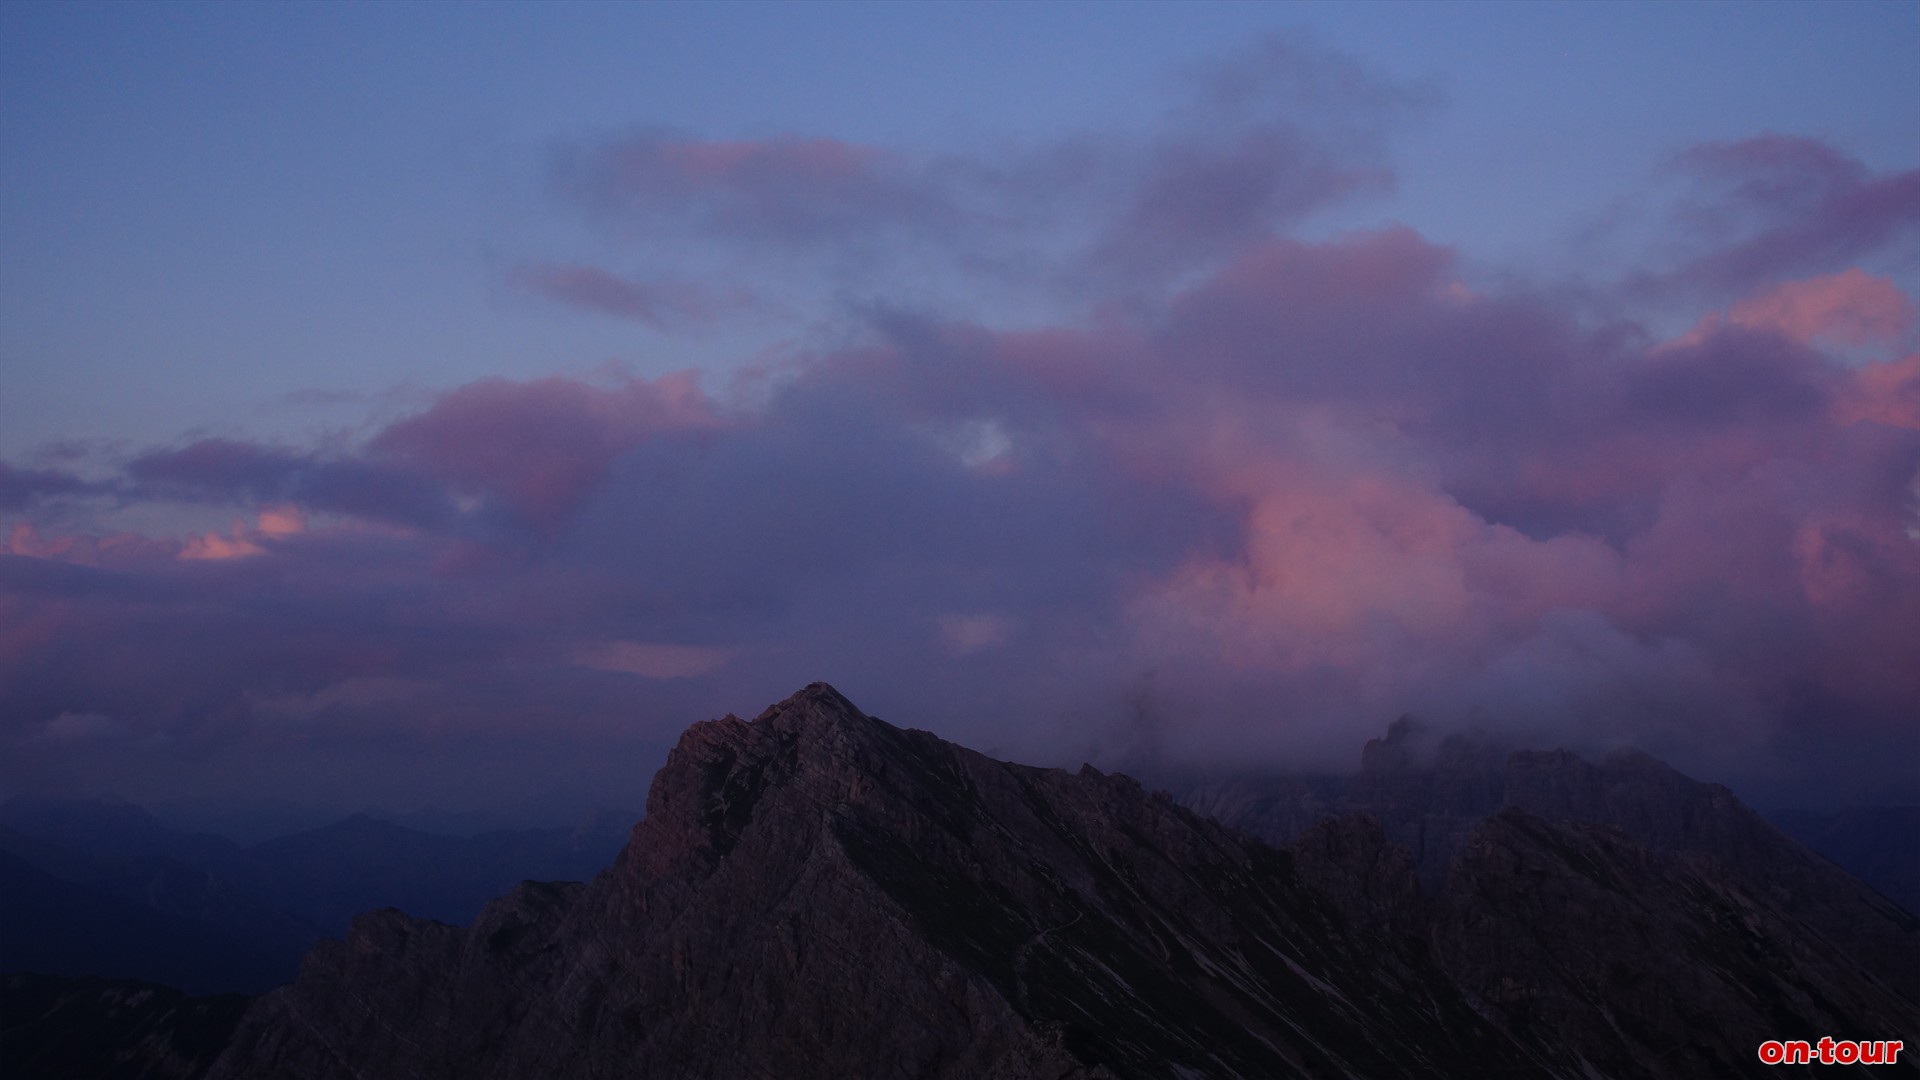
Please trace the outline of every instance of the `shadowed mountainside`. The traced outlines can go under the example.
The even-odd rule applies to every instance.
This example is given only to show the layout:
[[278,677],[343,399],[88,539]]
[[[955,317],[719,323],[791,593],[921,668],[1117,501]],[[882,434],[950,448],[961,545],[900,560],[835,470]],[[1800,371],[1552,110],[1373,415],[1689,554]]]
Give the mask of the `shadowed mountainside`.
[[355,920],[345,940],[322,943],[293,985],[259,999],[210,1075],[217,1077],[813,1076],[965,1078],[1391,1076],[1687,1077],[1794,1074],[1755,1064],[1760,1039],[1825,1034],[1896,1039],[1920,1028],[1920,1007],[1807,920],[1791,865],[1784,894],[1742,867],[1772,852],[1693,814],[1656,809],[1656,792],[1688,794],[1666,781],[1603,806],[1646,808],[1642,829],[1728,841],[1725,857],[1509,806],[1462,829],[1441,889],[1422,889],[1415,857],[1369,814],[1324,821],[1283,851],[1202,817],[1124,777],[1014,766],[867,716],[822,683],[747,721],[729,717],[689,728],[654,781],[646,815],[614,866],[589,884],[526,884],[491,905],[465,930],[382,910]]
[[1760,896],[1819,936],[1830,950],[1852,958],[1912,998],[1920,1001],[1920,919],[1764,820],[1721,785],[1695,781],[1642,752],[1624,751],[1593,764],[1568,751],[1507,750],[1456,735],[1425,746],[1419,727],[1403,719],[1364,748],[1361,771],[1343,784],[1310,785],[1292,778],[1243,778],[1184,785],[1180,801],[1275,844],[1289,844],[1314,822],[1330,815],[1364,813],[1379,821],[1387,838],[1409,850],[1424,891],[1438,892],[1485,822],[1509,808],[1554,823],[1576,822],[1610,827],[1657,856],[1710,860],[1726,880]]

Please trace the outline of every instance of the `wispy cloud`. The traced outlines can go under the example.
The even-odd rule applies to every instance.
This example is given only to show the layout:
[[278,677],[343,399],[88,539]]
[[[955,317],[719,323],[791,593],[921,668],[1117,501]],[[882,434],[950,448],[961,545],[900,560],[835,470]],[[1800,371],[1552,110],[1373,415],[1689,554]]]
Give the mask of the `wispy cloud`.
[[1920,168],[1880,174],[1824,143],[1809,138],[1768,135],[1738,141],[1698,146],[1677,157],[1674,168],[1689,187],[1673,207],[1671,221],[1687,250],[1677,266],[1640,275],[1643,288],[1655,289],[1682,286],[1744,292],[1765,284],[1832,271],[1910,243],[1920,231]]
[[697,284],[674,281],[631,281],[594,266],[530,263],[516,268],[509,277],[510,282],[531,292],[572,307],[640,322],[656,329],[711,325],[720,316],[752,308],[754,300],[741,288],[722,293]]
[[[728,250],[766,265],[783,262],[802,278],[826,272],[837,286],[885,297],[906,280],[930,289],[1010,288],[1070,297],[1130,296],[1135,289],[1217,263],[1246,244],[1351,199],[1392,189],[1382,136],[1432,106],[1432,89],[1387,81],[1304,38],[1274,38],[1187,73],[1180,101],[1141,130],[1100,132],[955,152],[898,149],[802,135],[723,141],[651,130],[568,144],[556,151],[551,180],[559,197],[633,252]],[[525,279],[539,291],[651,322],[665,309],[703,306],[690,282],[623,281],[587,268],[548,268]],[[742,282],[718,279],[705,284],[718,295],[732,295]]]

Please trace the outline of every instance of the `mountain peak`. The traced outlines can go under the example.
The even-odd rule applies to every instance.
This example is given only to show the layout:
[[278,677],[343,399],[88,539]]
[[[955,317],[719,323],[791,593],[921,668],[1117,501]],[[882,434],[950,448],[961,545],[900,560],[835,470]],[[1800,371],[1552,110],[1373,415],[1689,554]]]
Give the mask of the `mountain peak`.
[[868,716],[827,682],[814,682],[762,711],[751,722],[731,713],[723,717],[689,726],[669,756],[666,769],[687,765],[688,761],[707,761],[744,755],[757,758],[779,753],[783,747],[790,748],[802,734],[817,734],[849,726],[869,727],[882,722]]
[[866,714],[826,682],[815,682],[763,711],[751,722],[731,714],[689,727],[668,757],[650,787],[646,814],[620,864],[646,877],[667,873],[688,859],[705,860],[727,856],[770,792],[796,785],[799,790],[779,801],[788,813],[795,805],[832,806],[861,796],[876,776],[892,776],[896,782],[914,767],[901,730]]
[[866,715],[850,700],[825,681],[817,681],[809,684],[781,701],[769,706],[755,718],[755,723],[783,717],[795,722],[817,719],[867,719]]

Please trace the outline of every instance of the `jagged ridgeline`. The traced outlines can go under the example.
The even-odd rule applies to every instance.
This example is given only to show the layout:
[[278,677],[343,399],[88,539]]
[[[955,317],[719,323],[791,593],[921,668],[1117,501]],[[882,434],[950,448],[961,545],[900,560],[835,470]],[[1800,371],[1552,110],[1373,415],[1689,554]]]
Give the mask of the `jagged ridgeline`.
[[[1900,908],[1826,878],[1808,918],[1804,865],[1771,882],[1765,844],[1722,855],[1677,844],[1660,851],[1613,827],[1559,820],[1510,804],[1463,831],[1441,882],[1423,886],[1414,858],[1369,814],[1332,818],[1281,848],[1202,816],[1121,776],[1015,766],[868,716],[828,686],[816,683],[749,722],[731,717],[690,727],[653,782],[645,817],[614,866],[589,883],[524,884],[461,929],[382,910],[310,954],[297,981],[256,1001],[208,1075],[219,1078],[872,1077],[1027,1080],[1108,1077],[1696,1077],[1793,1074],[1756,1062],[1755,1047],[1772,1038],[1909,1038],[1920,1034],[1920,1006],[1885,974],[1915,956],[1920,927]],[[1836,904],[1870,927],[1880,955],[1865,957],[1816,928]]]

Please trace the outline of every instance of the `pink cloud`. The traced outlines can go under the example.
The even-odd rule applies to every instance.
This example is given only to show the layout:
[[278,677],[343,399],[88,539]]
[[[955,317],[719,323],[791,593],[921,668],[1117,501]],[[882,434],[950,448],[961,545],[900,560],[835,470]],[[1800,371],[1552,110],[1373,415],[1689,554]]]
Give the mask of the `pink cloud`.
[[1622,556],[1601,541],[1577,535],[1535,540],[1505,526],[1487,522],[1443,494],[1403,477],[1300,462],[1248,461],[1235,468],[1230,484],[1250,487],[1244,550],[1196,557],[1142,594],[1137,611],[1158,641],[1149,647],[1216,655],[1242,667],[1300,672],[1337,671],[1362,680],[1374,707],[1385,709],[1432,686],[1429,680],[1444,673],[1457,674],[1502,644],[1536,633],[1549,613],[1563,609],[1606,610],[1618,606],[1626,585]]
[[219,561],[265,555],[268,549],[261,545],[300,535],[306,531],[306,515],[298,506],[279,506],[264,509],[259,513],[256,524],[250,525],[244,520],[235,520],[226,535],[211,532],[189,535],[176,557],[184,561]]
[[299,506],[290,506],[267,507],[258,514],[258,530],[264,536],[275,539],[283,539],[307,531],[307,516]]
[[1734,306],[1728,313],[1728,322],[1743,327],[1773,329],[1805,344],[1824,338],[1850,345],[1884,343],[1896,339],[1912,323],[1913,309],[1906,296],[1891,281],[1873,277],[1856,267],[1842,273],[1779,285]]
[[264,555],[268,549],[262,545],[286,540],[306,532],[307,520],[304,511],[294,505],[263,508],[252,525],[243,519],[233,521],[225,534],[212,531],[188,534],[183,538],[151,537],[125,531],[100,535],[81,533],[43,535],[32,521],[17,523],[0,546],[0,554],[62,562],[85,567],[133,569],[165,561],[218,561]]
[[1844,423],[1869,422],[1920,431],[1920,352],[1899,359],[1865,364],[1854,372],[1839,402],[1837,416]]
[[1896,342],[1913,322],[1913,307],[1894,282],[1873,276],[1856,267],[1837,274],[1778,284],[1733,305],[1724,315],[1708,316],[1680,341],[1688,345],[1698,342],[1719,325],[1780,333],[1791,340],[1810,345],[1823,341],[1855,346]]
[[13,526],[5,542],[0,544],[0,553],[38,559],[53,560],[84,566],[128,566],[175,558],[181,546],[177,543],[123,531],[101,535],[78,533],[43,535],[32,521],[23,521]]
[[1372,662],[1380,622],[1420,636],[1467,619],[1472,601],[1456,555],[1474,525],[1463,511],[1382,476],[1317,477],[1277,463],[1255,469],[1265,482],[1248,515],[1245,551],[1229,557],[1208,557],[1186,565],[1169,581],[1169,591],[1150,593],[1162,619],[1178,610],[1178,630],[1244,666],[1299,670],[1328,665],[1348,669]]
[[236,522],[229,535],[225,536],[212,532],[190,536],[178,556],[181,560],[194,561],[216,561],[250,557],[264,554],[266,550],[247,537],[244,523]]

